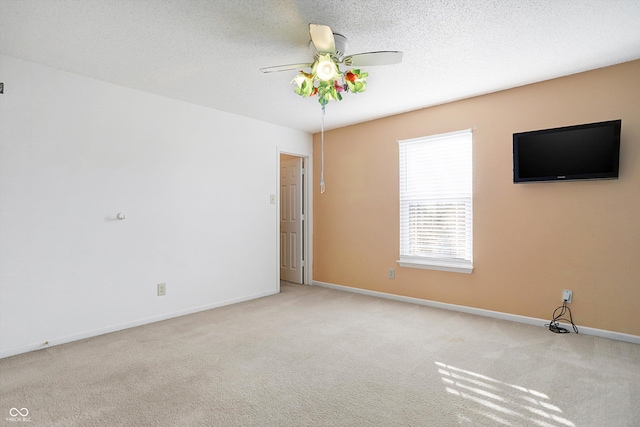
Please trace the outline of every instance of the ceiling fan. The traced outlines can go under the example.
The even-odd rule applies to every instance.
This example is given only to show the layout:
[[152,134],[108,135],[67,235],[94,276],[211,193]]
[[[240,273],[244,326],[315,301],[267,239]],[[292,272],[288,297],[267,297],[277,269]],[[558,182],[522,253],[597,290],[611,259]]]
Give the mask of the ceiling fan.
[[[361,53],[345,56],[347,45],[347,38],[341,34],[333,33],[330,27],[326,25],[314,24],[309,24],[309,32],[311,37],[310,48],[314,56],[314,61],[310,63],[301,63],[273,66],[259,69],[264,73],[278,72],[317,66],[319,60],[322,56],[329,55],[332,61],[334,67],[338,67],[341,63],[349,67],[372,66],[396,64],[402,62],[402,52],[398,51],[378,51]],[[333,66],[330,64],[326,64],[316,70],[321,72],[324,68]],[[322,79],[322,75],[318,74],[318,78]]]
[[347,39],[343,35],[333,32],[329,26],[317,24],[309,24],[310,44],[314,59],[312,63],[300,63],[274,66],[259,69],[264,73],[278,72],[306,68],[311,68],[311,73],[301,71],[291,83],[296,83],[295,92],[303,97],[317,96],[322,109],[320,193],[324,193],[325,189],[324,174],[324,117],[325,107],[330,100],[342,100],[341,92],[346,91],[357,93],[365,91],[367,73],[355,68],[344,71],[340,70],[339,65],[343,64],[349,67],[372,66],[396,64],[402,62],[402,51],[379,51],[362,53],[345,56],[347,45]]

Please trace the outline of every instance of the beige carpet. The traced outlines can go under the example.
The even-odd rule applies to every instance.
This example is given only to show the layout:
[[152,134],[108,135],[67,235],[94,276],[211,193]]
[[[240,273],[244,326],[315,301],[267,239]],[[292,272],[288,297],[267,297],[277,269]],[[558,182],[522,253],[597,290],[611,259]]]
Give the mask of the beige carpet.
[[287,285],[276,295],[0,360],[0,424],[41,426],[460,426],[640,426],[640,345],[575,334],[558,335],[536,327],[316,287]]

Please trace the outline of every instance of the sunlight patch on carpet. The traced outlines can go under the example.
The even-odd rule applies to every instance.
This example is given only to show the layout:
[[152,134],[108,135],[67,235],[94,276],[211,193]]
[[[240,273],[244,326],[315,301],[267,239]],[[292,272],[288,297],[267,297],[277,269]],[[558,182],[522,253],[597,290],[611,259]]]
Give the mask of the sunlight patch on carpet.
[[[497,379],[478,373],[456,367],[440,362],[435,362],[446,392],[476,404],[470,411],[476,415],[488,418],[502,425],[519,425],[523,420],[527,420],[543,427],[576,427],[574,423],[560,415],[564,412],[557,406],[550,402],[550,397],[545,393],[518,385],[505,383]],[[468,413],[464,418],[471,418]]]

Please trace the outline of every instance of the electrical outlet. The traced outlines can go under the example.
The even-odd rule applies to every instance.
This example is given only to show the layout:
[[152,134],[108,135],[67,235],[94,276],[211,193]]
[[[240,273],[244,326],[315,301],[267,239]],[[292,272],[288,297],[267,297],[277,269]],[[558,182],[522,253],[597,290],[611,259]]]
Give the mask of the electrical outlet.
[[160,283],[158,284],[157,285],[157,294],[158,296],[162,296],[166,295],[166,283]]
[[563,290],[562,292],[562,296],[563,302],[570,303],[572,302],[572,290]]
[[394,279],[395,277],[395,269],[393,268],[389,268],[388,271],[388,278],[390,279]]

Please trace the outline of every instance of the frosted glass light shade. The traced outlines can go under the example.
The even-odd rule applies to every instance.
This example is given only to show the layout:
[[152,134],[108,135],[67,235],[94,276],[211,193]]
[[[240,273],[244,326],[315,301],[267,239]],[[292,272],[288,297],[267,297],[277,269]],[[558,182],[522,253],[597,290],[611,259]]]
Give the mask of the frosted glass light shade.
[[336,66],[332,60],[325,57],[320,57],[317,65],[315,71],[317,77],[321,80],[326,81],[330,80],[335,77],[336,71]]

